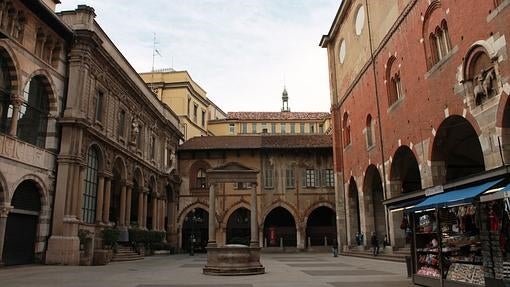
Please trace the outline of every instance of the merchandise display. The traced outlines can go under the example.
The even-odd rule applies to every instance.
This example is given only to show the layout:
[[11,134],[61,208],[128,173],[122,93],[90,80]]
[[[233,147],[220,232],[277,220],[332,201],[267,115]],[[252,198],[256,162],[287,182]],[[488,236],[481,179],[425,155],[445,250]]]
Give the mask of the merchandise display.
[[431,277],[439,279],[441,275],[440,268],[439,243],[436,229],[437,224],[436,217],[434,212],[430,212],[426,213],[421,213],[415,217],[416,221],[416,231],[415,235],[416,249],[416,274],[418,275]]

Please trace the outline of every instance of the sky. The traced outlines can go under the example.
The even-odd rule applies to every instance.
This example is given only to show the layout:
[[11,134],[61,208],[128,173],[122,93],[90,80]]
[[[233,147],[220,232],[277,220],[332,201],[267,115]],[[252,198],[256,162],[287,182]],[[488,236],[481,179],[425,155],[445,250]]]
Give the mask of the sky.
[[95,19],[138,73],[151,71],[153,61],[154,33],[156,37],[156,49],[162,54],[155,57],[155,69],[168,68],[188,71],[193,79],[207,92],[207,97],[224,111],[280,111],[282,104],[281,96],[285,84],[289,97],[289,106],[292,111],[328,112],[330,108],[330,97],[327,58],[326,50],[318,46],[322,35],[328,32],[341,0],[155,0],[145,1],[123,0],[62,0],[56,11],[73,10],[80,4],[86,4],[94,8],[97,15]]

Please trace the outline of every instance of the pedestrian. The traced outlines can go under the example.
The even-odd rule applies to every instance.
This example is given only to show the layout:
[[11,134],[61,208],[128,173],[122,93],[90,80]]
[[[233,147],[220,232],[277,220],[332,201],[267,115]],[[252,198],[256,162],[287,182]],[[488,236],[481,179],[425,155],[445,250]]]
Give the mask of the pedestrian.
[[371,243],[373,248],[373,256],[377,256],[379,252],[379,245],[378,239],[375,231],[374,233],[373,231],[371,239]]
[[384,236],[383,245],[383,252],[388,245],[389,247],[389,243],[387,235]]
[[338,243],[336,239],[334,239],[332,248],[333,252],[333,256],[336,257],[338,257]]
[[360,246],[361,244],[361,236],[360,232],[357,232],[355,236],[355,238],[357,246]]

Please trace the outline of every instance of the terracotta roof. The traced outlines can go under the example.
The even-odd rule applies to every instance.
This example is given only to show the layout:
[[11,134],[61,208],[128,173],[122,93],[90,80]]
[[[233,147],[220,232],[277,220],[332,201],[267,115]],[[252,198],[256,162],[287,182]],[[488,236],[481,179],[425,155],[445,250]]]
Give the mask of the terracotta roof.
[[331,135],[260,135],[256,136],[218,136],[196,137],[187,141],[178,148],[180,151],[191,150],[221,150],[244,149],[275,149],[298,148],[332,148],[332,139]]
[[227,120],[322,120],[331,116],[329,113],[321,112],[228,112],[227,116]]

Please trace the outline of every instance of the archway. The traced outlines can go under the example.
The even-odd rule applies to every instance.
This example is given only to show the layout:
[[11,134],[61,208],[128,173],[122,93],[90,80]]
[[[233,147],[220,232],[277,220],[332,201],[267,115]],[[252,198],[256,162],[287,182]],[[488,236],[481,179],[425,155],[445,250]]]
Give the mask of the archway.
[[509,164],[510,162],[510,98],[508,98],[505,106],[502,123],[502,149],[503,153],[504,163]]
[[477,133],[470,123],[461,116],[455,115],[449,117],[442,122],[435,136],[432,151],[432,162],[434,184],[438,185],[453,181],[477,173],[483,172],[485,169],[483,154]]
[[[349,241],[356,239],[356,234],[361,234],[361,217],[359,197],[357,184],[352,176],[349,182],[348,197],[348,209],[349,217],[348,215],[349,233]],[[357,244],[361,244],[355,241]]]
[[122,222],[120,222],[121,204],[121,194],[124,183],[125,178],[124,173],[125,175],[125,168],[124,164],[121,159],[116,159],[113,170],[113,175],[111,184],[111,188],[109,217],[110,221],[115,223],[117,226],[125,224]]
[[264,223],[264,236],[268,247],[274,247],[279,246],[282,242],[284,246],[289,246],[295,247],[297,246],[296,229],[296,224],[294,219],[291,213],[286,209],[282,207],[275,207],[266,217]]
[[[412,150],[407,146],[400,146],[394,154],[390,172],[390,191],[391,197],[396,197],[409,192],[417,191],[422,189],[420,172],[417,160]],[[406,231],[401,229],[400,228],[404,214],[404,210],[393,210],[390,214],[390,228],[392,243],[393,247],[404,247],[405,245],[410,243],[410,237],[406,238]]]
[[330,208],[325,206],[322,206],[315,209],[308,217],[306,228],[306,233],[307,241],[310,246],[319,246],[332,245],[336,237],[337,233],[336,232],[335,211]]
[[364,195],[366,226],[366,237],[370,236],[371,232],[376,232],[378,238],[382,239],[386,233],[386,229],[385,210],[382,202],[384,199],[382,181],[378,169],[374,165],[370,165],[367,169],[364,180]]
[[250,214],[250,210],[242,207],[232,213],[227,222],[227,226],[226,241],[227,244],[240,244],[249,245],[250,241],[250,221],[251,223]]
[[182,247],[185,251],[189,251],[192,242],[194,239],[194,250],[198,252],[206,252],[205,247],[207,246],[208,238],[208,223],[209,213],[205,210],[201,208],[197,208],[191,210],[186,216],[183,222],[182,233]]
[[14,265],[32,263],[34,259],[36,238],[37,234],[37,229],[39,218],[39,214],[41,210],[41,201],[39,188],[35,182],[30,180],[25,180],[16,189],[10,204],[14,207],[9,214],[7,219],[3,257],[3,262],[7,265]]

